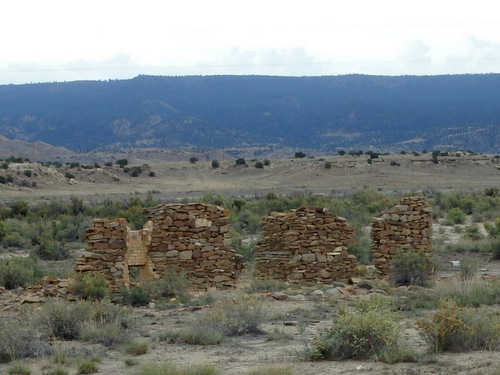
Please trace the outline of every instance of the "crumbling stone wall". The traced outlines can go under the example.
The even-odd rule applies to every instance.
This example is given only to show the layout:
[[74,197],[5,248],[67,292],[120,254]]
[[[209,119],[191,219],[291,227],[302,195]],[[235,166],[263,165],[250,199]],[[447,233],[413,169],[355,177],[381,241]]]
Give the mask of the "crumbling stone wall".
[[86,237],[85,250],[80,258],[76,260],[75,271],[80,272],[98,273],[104,275],[108,282],[109,287],[114,290],[118,290],[120,285],[127,285],[129,281],[128,276],[125,259],[127,251],[127,238],[128,230],[125,219],[108,220],[96,219],[92,221],[92,226],[85,231]]
[[162,272],[166,269],[186,272],[188,279],[201,288],[216,287],[228,287],[233,285],[243,265],[241,256],[231,249],[231,234],[229,220],[230,211],[221,207],[200,203],[195,204],[171,204],[145,209],[144,211],[152,223],[151,236],[151,243],[149,247],[149,256],[155,267],[156,272]]
[[417,197],[405,197],[396,203],[393,209],[381,212],[380,217],[373,219],[371,226],[372,262],[382,275],[389,274],[391,259],[399,253],[405,251],[431,253],[432,233],[432,223],[431,208],[425,198]]
[[329,283],[336,280],[345,282],[354,274],[357,263],[356,256],[347,254],[347,246],[354,240],[354,228],[348,226],[345,218],[328,213],[326,209],[319,207],[308,208],[304,206],[286,213],[273,213],[262,221],[263,234],[261,239],[257,242],[254,253],[258,278],[270,278],[305,285],[311,285],[319,283]]
[[200,288],[216,287],[221,288],[233,286],[235,281],[243,266],[242,257],[231,249],[231,235],[229,223],[229,210],[206,204],[199,203],[195,204],[170,204],[144,209],[149,220],[141,231],[131,231],[127,226],[126,219],[107,220],[99,219],[93,220],[92,227],[86,230],[86,241],[84,254],[76,261],[75,271],[99,273],[105,276],[111,289],[117,290],[121,286],[130,286],[129,267],[139,267],[139,280],[159,278],[166,269],[185,273],[187,278]]

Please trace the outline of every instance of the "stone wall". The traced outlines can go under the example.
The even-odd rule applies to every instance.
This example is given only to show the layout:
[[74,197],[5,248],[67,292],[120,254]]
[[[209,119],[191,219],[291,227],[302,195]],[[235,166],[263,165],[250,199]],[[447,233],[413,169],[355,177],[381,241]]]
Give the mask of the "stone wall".
[[305,285],[311,285],[319,283],[330,283],[337,280],[345,282],[354,274],[357,263],[356,257],[347,253],[347,246],[354,240],[354,228],[347,226],[346,219],[327,212],[325,208],[317,207],[310,208],[303,206],[296,210],[292,210],[288,213],[273,213],[262,220],[263,236],[257,243],[255,249],[255,257],[257,277],[275,279]]
[[122,285],[127,286],[131,283],[129,273],[130,267],[139,267],[139,280],[159,278],[166,269],[179,273],[184,272],[187,278],[200,288],[216,287],[221,288],[233,286],[238,275],[243,267],[242,256],[231,249],[231,233],[229,223],[229,211],[217,206],[198,203],[199,204],[173,204],[163,205],[143,210],[149,220],[141,231],[132,231],[127,227],[125,219],[108,220],[94,219],[92,227],[86,230],[86,241],[84,254],[76,261],[75,271],[80,272],[100,273],[105,276],[111,289],[117,290]]
[[111,289],[118,290],[119,286],[129,282],[126,267],[125,259],[127,251],[127,238],[128,230],[125,219],[108,220],[96,219],[92,221],[92,226],[85,231],[85,249],[82,255],[76,262],[75,267],[75,271],[79,272],[98,273],[104,275]]
[[242,257],[230,248],[231,244],[231,234],[229,220],[230,211],[220,207],[201,203],[196,204],[171,204],[145,209],[144,212],[152,223],[151,236],[151,242],[149,246],[149,256],[155,267],[156,272],[162,272],[167,269],[186,273],[188,278],[196,285],[202,288],[215,287],[232,287],[243,266]]
[[431,250],[432,236],[432,223],[431,208],[424,198],[416,197],[405,197],[396,203],[393,209],[381,212],[380,217],[373,220],[371,226],[372,263],[383,276],[388,274],[392,257],[403,251],[420,252],[430,254]]

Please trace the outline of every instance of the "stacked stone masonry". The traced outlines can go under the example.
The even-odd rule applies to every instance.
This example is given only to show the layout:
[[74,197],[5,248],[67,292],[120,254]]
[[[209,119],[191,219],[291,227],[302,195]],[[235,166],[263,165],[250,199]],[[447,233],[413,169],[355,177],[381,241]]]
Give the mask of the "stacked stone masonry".
[[391,261],[392,258],[401,252],[422,252],[430,255],[431,251],[432,235],[432,221],[431,208],[425,199],[420,197],[405,197],[396,203],[392,210],[381,212],[380,217],[372,219],[371,230],[372,262],[378,270],[380,274],[385,275],[389,274]]
[[127,251],[127,236],[128,230],[125,219],[110,220],[94,219],[91,227],[86,230],[86,239],[85,250],[80,258],[76,260],[75,271],[83,273],[98,273],[104,275],[111,289],[118,290],[120,285],[128,284],[128,271],[126,267],[125,259]]
[[257,273],[257,277],[274,279],[304,285],[312,285],[320,283],[330,283],[334,281],[340,281],[347,282],[350,277],[354,276],[357,260],[355,256],[347,254],[347,246],[354,241],[354,228],[347,226],[346,219],[327,212],[323,207],[303,207],[296,210],[292,210],[288,213],[273,213],[262,220],[263,236],[257,243],[255,249],[255,258]]
[[170,204],[144,209],[148,221],[142,230],[132,231],[127,227],[125,219],[109,220],[95,219],[91,228],[86,230],[86,242],[84,254],[76,262],[75,270],[79,272],[99,273],[105,276],[111,289],[116,290],[121,286],[129,286],[131,282],[129,274],[130,267],[139,267],[139,280],[159,278],[167,270],[185,274],[188,279],[199,288],[215,287],[219,288],[232,287],[243,267],[242,256],[231,249],[231,233],[229,223],[229,211],[217,206],[198,203],[196,204]]
[[221,288],[233,286],[243,266],[242,257],[230,248],[231,244],[231,233],[229,221],[230,211],[218,206],[199,203],[197,204],[170,204],[144,210],[152,224],[151,235],[151,242],[149,246],[149,256],[157,272],[161,273],[167,269],[186,273],[188,279],[201,288],[216,287]]

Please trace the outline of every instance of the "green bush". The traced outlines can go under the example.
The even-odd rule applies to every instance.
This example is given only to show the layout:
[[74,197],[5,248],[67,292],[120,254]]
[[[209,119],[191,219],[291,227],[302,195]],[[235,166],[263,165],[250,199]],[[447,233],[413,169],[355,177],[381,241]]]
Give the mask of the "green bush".
[[56,241],[46,238],[45,237],[34,251],[34,254],[41,259],[46,260],[61,260],[69,258],[69,250],[64,241],[62,242]]
[[31,371],[24,365],[20,363],[15,363],[7,370],[7,374],[12,375],[30,375],[31,373]]
[[219,168],[220,164],[218,160],[212,160],[211,164],[212,168],[217,169],[215,168]]
[[498,318],[494,312],[483,308],[479,312],[475,309],[465,308],[458,307],[455,302],[445,301],[438,312],[434,313],[427,319],[419,319],[416,324],[422,337],[429,345],[432,352],[436,353],[446,351],[492,350],[500,349],[500,325],[498,322]]
[[361,359],[376,358],[386,352],[398,347],[400,334],[395,316],[392,315],[388,309],[376,301],[371,306],[369,301],[366,305],[355,311],[349,311],[341,309],[338,316],[334,319],[332,327],[320,332],[313,340],[309,355],[310,359],[325,359],[329,360],[344,359]]
[[456,207],[454,207],[449,210],[446,216],[445,221],[445,225],[452,225],[461,224],[465,223],[466,219],[466,215],[465,214],[460,208]]
[[107,287],[107,282],[104,276],[99,274],[79,274],[75,280],[75,281],[70,284],[69,288],[69,292],[82,299],[87,300],[101,300],[109,295],[109,291]]
[[258,161],[255,163],[255,167],[259,169],[265,168],[264,167],[264,163],[260,161]]
[[149,350],[149,344],[146,342],[131,341],[125,345],[125,353],[128,354],[136,356],[142,355],[146,354]]
[[87,359],[79,359],[77,362],[77,374],[93,374],[98,372],[99,370],[97,365],[94,361]]
[[239,158],[235,160],[235,164],[238,165],[246,165],[246,163],[245,159],[241,158]]
[[37,270],[35,261],[31,258],[17,257],[0,259],[0,286],[2,286],[6,289],[15,289],[19,287],[24,287],[33,283],[36,282]]
[[429,277],[432,267],[431,261],[427,255],[422,253],[406,252],[401,252],[392,259],[390,267],[390,272],[389,277],[392,284],[397,286],[406,285],[428,286],[430,282]]

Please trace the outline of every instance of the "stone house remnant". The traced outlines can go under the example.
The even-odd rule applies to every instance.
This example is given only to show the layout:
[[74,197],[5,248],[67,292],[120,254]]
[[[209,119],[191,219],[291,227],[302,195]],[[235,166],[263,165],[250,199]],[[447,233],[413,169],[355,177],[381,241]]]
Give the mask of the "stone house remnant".
[[304,285],[313,285],[319,283],[330,283],[334,281],[340,281],[347,282],[350,277],[354,276],[357,260],[355,256],[347,254],[347,246],[354,241],[354,228],[347,225],[346,219],[336,215],[328,213],[326,209],[321,207],[309,207],[304,206],[286,213],[273,213],[262,220],[263,236],[256,244],[254,254],[258,278],[269,278]]
[[166,269],[179,273],[184,272],[190,281],[199,288],[218,287],[216,288],[232,287],[243,266],[242,257],[231,249],[231,234],[229,222],[230,211],[220,207],[201,203],[192,204],[167,204],[144,209],[148,221],[142,230],[132,231],[127,227],[125,219],[108,220],[94,219],[92,227],[86,230],[86,241],[84,254],[76,262],[75,270],[79,272],[101,273],[105,276],[111,289],[118,290],[120,286],[129,286],[131,282],[129,271],[131,267],[139,267],[139,280],[159,278]]
[[372,263],[381,275],[388,275],[390,270],[391,259],[401,252],[421,252],[430,255],[431,251],[432,237],[432,210],[425,198],[417,197],[405,197],[398,201],[391,210],[381,212],[379,217],[373,219],[371,226]]

